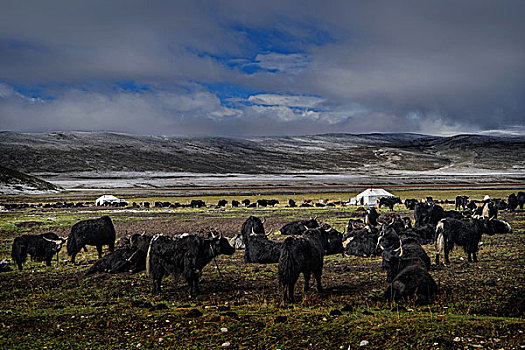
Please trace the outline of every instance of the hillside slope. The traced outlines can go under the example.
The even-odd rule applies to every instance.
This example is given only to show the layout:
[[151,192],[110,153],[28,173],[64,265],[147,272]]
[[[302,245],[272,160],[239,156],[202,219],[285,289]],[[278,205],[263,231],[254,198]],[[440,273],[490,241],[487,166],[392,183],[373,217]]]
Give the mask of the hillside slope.
[[45,192],[62,190],[62,188],[53,184],[29,175],[0,166],[0,193],[8,194],[12,193]]
[[265,174],[308,172],[334,173],[347,172],[423,171],[436,170],[442,168],[466,168],[473,167],[494,170],[525,170],[525,137],[503,137],[464,135],[449,137],[437,137],[413,134],[369,134],[365,135],[335,134],[295,137],[264,137],[240,139],[211,137],[203,138],[189,138],[154,136],[141,136],[104,132],[17,133],[13,132],[0,132],[0,163],[9,168],[28,173],[62,173],[86,171],[148,171],[171,172]]

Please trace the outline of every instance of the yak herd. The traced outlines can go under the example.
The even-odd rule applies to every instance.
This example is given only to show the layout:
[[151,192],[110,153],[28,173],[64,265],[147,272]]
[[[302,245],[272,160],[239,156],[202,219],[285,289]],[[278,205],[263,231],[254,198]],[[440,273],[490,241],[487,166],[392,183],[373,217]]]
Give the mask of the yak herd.
[[[244,249],[244,263],[278,264],[278,279],[284,301],[294,301],[294,287],[301,273],[304,277],[304,291],[309,290],[311,274],[315,279],[318,292],[322,291],[322,277],[324,256],[334,254],[345,256],[382,256],[382,267],[386,272],[387,287],[383,297],[389,300],[415,299],[417,303],[428,304],[439,290],[429,271],[432,262],[422,245],[435,243],[435,264],[440,265],[440,254],[444,251],[444,263],[449,265],[449,254],[455,245],[462,247],[469,261],[477,262],[477,254],[482,234],[510,233],[510,224],[496,218],[499,210],[514,210],[525,203],[525,192],[509,195],[507,201],[486,199],[482,202],[469,201],[467,196],[458,196],[454,202],[456,210],[446,210],[431,198],[420,201],[411,198],[404,201],[405,206],[414,212],[414,225],[410,218],[401,216],[393,212],[379,215],[375,208],[359,208],[348,221],[345,231],[340,232],[327,224],[318,222],[316,218],[291,222],[280,228],[280,234],[287,237],[283,240],[270,240],[264,228],[264,221],[252,215],[243,223],[239,233],[229,240],[222,236],[213,234],[208,237],[196,234],[171,235],[160,235],[136,234],[120,239],[115,246],[115,229],[109,216],[81,221],[73,225],[67,239],[67,252],[74,264],[78,253],[88,245],[96,246],[99,258],[84,274],[89,275],[99,272],[115,273],[128,271],[134,273],[146,270],[152,278],[154,294],[161,292],[161,282],[165,275],[183,276],[187,283],[190,295],[197,296],[199,292],[199,281],[203,268],[220,254],[231,255],[238,249]],[[44,261],[50,267],[53,256],[57,255],[66,241],[52,232],[36,235],[25,235],[15,238],[12,247],[12,258],[21,271],[28,255],[35,261]],[[380,204],[392,208],[400,199],[380,199]],[[102,257],[102,245],[108,245],[110,253]]]

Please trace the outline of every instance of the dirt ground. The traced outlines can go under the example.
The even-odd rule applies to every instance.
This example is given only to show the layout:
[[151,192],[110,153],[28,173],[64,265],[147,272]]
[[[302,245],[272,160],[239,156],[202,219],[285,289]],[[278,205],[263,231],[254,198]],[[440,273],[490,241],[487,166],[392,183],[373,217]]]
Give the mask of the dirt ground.
[[[184,282],[165,277],[162,294],[155,296],[151,295],[151,282],[147,273],[83,276],[97,257],[94,246],[77,256],[78,265],[69,264],[65,249],[60,253],[60,265],[50,267],[34,262],[26,263],[24,270],[0,273],[1,294],[0,311],[0,348],[179,348],[304,349],[356,349],[362,341],[368,341],[366,348],[458,348],[521,349],[525,344],[525,297],[525,212],[501,213],[501,217],[512,225],[513,233],[504,235],[484,236],[478,264],[467,263],[465,254],[457,247],[451,255],[452,265],[447,267],[432,266],[430,273],[438,284],[441,293],[430,306],[417,306],[412,303],[396,304],[383,299],[382,294],[387,285],[380,257],[365,258],[334,255],[325,257],[323,273],[323,294],[314,289],[303,295],[300,278],[295,292],[299,302],[284,305],[277,281],[277,264],[245,264],[242,249],[231,256],[221,256],[204,268],[198,300],[190,298]],[[109,211],[119,237],[144,232],[151,234],[205,233],[212,229],[230,238],[239,231],[243,222],[251,215],[265,218],[265,228],[271,239],[283,239],[277,232],[282,225],[293,220],[316,216],[319,221],[328,223],[341,231],[356,210],[337,207],[329,209],[293,210],[280,208],[224,210],[220,209],[148,211]],[[70,225],[47,226],[28,224],[17,229],[32,233],[53,231],[64,238],[69,233]],[[1,230],[0,259],[9,258],[10,241],[21,231]],[[54,210],[43,215],[58,217],[103,215],[99,212]],[[398,206],[395,213],[412,217],[412,212]],[[433,246],[427,245],[425,249],[433,259]],[[33,212],[35,218],[42,214]]]

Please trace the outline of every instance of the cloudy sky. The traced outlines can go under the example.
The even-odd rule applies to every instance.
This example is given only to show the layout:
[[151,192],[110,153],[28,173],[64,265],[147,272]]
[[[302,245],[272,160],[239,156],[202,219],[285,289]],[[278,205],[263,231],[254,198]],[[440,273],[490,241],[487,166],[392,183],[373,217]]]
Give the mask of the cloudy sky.
[[525,1],[327,1],[142,1],[0,0],[0,130],[35,131],[80,130],[107,130],[137,134],[241,136],[314,134],[330,132],[366,133],[371,132],[414,132],[430,134],[483,133],[498,131],[525,134]]

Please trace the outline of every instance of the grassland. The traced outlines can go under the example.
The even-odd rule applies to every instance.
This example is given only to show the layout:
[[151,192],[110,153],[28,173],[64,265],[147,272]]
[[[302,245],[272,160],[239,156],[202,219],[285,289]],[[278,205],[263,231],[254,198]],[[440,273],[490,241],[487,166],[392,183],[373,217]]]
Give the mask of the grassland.
[[[430,272],[439,285],[441,293],[431,305],[395,304],[382,299],[382,292],[387,286],[379,257],[367,258],[332,256],[326,257],[323,275],[325,293],[309,292],[295,304],[282,305],[277,280],[277,265],[244,264],[242,250],[229,257],[219,256],[217,262],[224,279],[220,277],[213,262],[204,269],[199,300],[189,299],[184,282],[166,278],[163,292],[157,296],[150,295],[151,281],[145,273],[83,276],[96,257],[96,250],[92,247],[78,255],[79,266],[69,263],[64,249],[60,254],[60,264],[49,267],[37,262],[27,262],[23,269],[0,273],[0,348],[13,349],[86,349],[126,349],[149,348],[202,349],[232,348],[237,349],[445,349],[452,348],[519,349],[525,346],[524,322],[525,288],[525,212],[501,213],[501,217],[512,225],[513,233],[505,235],[484,236],[478,264],[468,264],[463,259],[464,253],[457,248],[451,255],[452,265],[446,268],[433,266]],[[73,209],[29,209],[0,212],[0,260],[9,258],[13,238],[21,234],[54,231],[65,238],[72,224],[82,219],[110,215],[114,221],[118,236],[134,233],[180,233],[212,228],[228,236],[238,232],[243,221],[250,215],[266,217],[266,232],[274,233],[287,221],[314,216],[342,230],[356,207],[314,208],[285,208],[286,199],[317,199],[346,200],[357,193],[317,193],[259,195],[255,193],[235,196],[199,196],[208,203],[216,203],[220,199],[242,199],[277,198],[282,204],[276,208],[176,209],[143,210],[83,208]],[[403,198],[421,198],[429,196],[440,199],[452,199],[458,194],[466,194],[475,199],[482,199],[487,193],[492,197],[502,197],[515,190],[488,189],[457,192],[452,190],[392,191]],[[51,198],[36,196],[2,198],[9,201],[44,202],[95,199],[68,193]],[[187,202],[195,196],[157,197],[151,194],[139,195],[131,200]],[[400,206],[395,209],[401,216],[413,214]],[[424,247],[432,257],[432,246]],[[271,239],[283,239],[277,234],[272,234]],[[359,346],[362,341],[368,342],[366,346]]]

